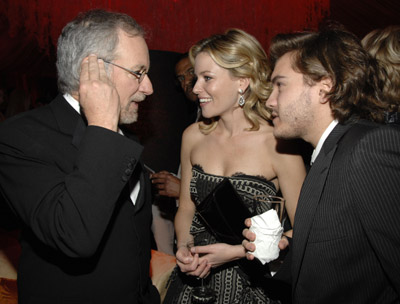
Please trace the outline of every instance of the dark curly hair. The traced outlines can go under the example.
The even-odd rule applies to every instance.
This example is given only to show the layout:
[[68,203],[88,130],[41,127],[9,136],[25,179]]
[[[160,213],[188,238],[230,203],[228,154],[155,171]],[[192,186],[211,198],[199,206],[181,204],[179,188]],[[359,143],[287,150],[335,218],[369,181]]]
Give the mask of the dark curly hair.
[[359,39],[353,34],[347,31],[342,26],[330,24],[318,32],[303,32],[287,34],[279,34],[273,38],[270,49],[270,57],[273,68],[279,58],[289,52],[293,52],[293,69],[303,74],[305,82],[310,85],[325,78],[330,78],[333,85],[331,91],[327,93],[328,100],[334,116],[340,123],[344,123],[351,118],[362,118],[378,122],[383,122],[386,105],[382,100],[379,88],[381,84],[378,76],[378,65],[363,48]]

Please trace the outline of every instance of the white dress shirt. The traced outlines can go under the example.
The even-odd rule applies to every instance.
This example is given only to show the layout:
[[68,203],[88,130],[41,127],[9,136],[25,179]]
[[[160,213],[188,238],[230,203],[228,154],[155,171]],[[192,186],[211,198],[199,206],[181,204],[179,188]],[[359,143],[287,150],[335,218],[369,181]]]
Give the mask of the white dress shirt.
[[338,121],[337,120],[333,120],[329,125],[322,135],[317,145],[312,154],[310,165],[312,165],[320,152],[323,145],[326,139],[338,123]]

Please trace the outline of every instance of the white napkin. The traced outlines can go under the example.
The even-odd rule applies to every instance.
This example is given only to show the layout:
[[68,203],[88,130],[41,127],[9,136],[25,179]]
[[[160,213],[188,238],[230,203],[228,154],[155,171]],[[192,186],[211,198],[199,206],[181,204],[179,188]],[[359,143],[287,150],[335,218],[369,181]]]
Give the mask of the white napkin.
[[280,249],[279,250],[278,244],[281,238],[283,231],[279,218],[275,210],[272,209],[268,211],[259,215],[254,216],[250,219],[252,224],[249,230],[256,234],[256,238],[254,242],[253,242],[256,246],[256,250],[251,253],[262,262],[262,264],[268,263],[278,258]]

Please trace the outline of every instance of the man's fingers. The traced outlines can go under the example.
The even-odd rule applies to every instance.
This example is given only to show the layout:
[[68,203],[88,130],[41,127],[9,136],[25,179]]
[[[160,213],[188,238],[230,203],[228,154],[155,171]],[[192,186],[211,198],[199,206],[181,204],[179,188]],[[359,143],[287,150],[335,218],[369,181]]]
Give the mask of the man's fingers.
[[283,236],[281,240],[279,242],[278,246],[280,250],[284,250],[285,249],[289,246],[289,242],[287,238],[285,237],[287,236]]
[[247,228],[242,231],[242,236],[246,238],[247,238],[247,234],[249,230],[249,228],[248,230]]
[[246,256],[247,260],[254,260],[254,255],[248,252],[247,251]]
[[253,251],[257,248],[255,248],[255,244],[250,242],[246,240],[244,240],[242,241],[242,245],[246,250],[247,251]]
[[248,229],[244,229],[242,233],[243,237],[244,237],[248,240],[254,242],[256,238],[256,234],[252,232]]
[[156,173],[155,173],[152,175],[154,179],[155,177],[156,179],[159,178],[165,179],[166,177],[166,175],[167,177],[169,173],[162,172]]
[[80,79],[80,83],[81,82],[89,80],[89,62],[87,57],[82,61],[81,66]]
[[246,259],[248,260],[252,260],[254,259],[254,255],[250,252],[253,252],[255,249],[255,245],[252,243],[246,240],[245,239],[242,243],[246,250]]
[[88,57],[89,65],[89,80],[98,80],[100,79],[99,64],[97,58],[97,56],[92,54]]
[[160,183],[164,184],[166,182],[165,178],[159,177],[154,177],[156,178],[152,178],[152,182],[156,184],[160,184]]
[[[105,69],[104,62],[102,59],[98,59],[99,75],[101,80],[106,81],[110,80],[109,79],[108,75],[107,74]],[[110,70],[111,72],[111,69]]]

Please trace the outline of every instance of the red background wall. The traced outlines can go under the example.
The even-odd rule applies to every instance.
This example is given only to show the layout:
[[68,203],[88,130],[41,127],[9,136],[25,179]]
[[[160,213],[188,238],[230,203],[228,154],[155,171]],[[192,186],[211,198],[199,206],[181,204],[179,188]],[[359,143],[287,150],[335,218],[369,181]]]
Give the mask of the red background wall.
[[63,26],[81,11],[93,8],[103,8],[128,13],[147,29],[149,34],[149,47],[153,49],[184,52],[194,43],[200,39],[213,33],[223,31],[229,27],[239,27],[255,35],[265,47],[272,36],[281,31],[298,30],[308,27],[316,28],[320,20],[329,14],[329,0],[283,0],[279,1],[263,0],[201,0],[142,0],[138,1],[118,0],[111,1],[97,0],[88,1],[74,0],[67,1],[47,0],[4,0],[2,10],[9,24],[9,33],[12,38],[22,31],[28,39],[33,38],[37,40],[41,48],[47,50],[50,44],[55,44]]
[[[0,88],[7,88],[8,92],[15,88],[21,88],[28,93],[34,106],[38,97],[52,97],[56,94],[55,75],[55,51],[56,41],[63,26],[81,11],[94,8],[102,8],[127,13],[136,19],[148,32],[148,44],[150,49],[163,51],[184,52],[194,43],[200,39],[231,27],[237,27],[245,30],[255,36],[266,50],[271,38],[277,33],[307,29],[316,29],[321,22],[329,18],[339,21],[361,38],[371,30],[400,22],[400,0],[394,0],[85,0],[0,0]],[[175,53],[153,51],[151,77],[156,92],[141,107],[139,120],[135,125],[146,148],[144,158],[147,164],[157,170],[165,169],[176,172],[179,162],[180,135],[187,123],[182,112],[185,106],[185,101],[181,92],[174,92],[173,69]]]
[[148,33],[149,49],[179,52],[185,52],[194,43],[200,39],[217,32],[221,32],[231,27],[239,27],[254,35],[267,50],[270,39],[277,33],[306,29],[316,29],[321,21],[327,18],[338,20],[347,26],[352,31],[361,37],[374,28],[399,23],[400,15],[400,0],[222,0],[86,0],[0,0],[0,87],[20,87],[30,92],[33,100],[42,93],[39,83],[45,81],[54,82],[55,70],[54,64],[56,40],[63,26],[81,11],[94,8],[103,8],[127,13],[132,16],[145,27]]
[[285,32],[307,28],[316,29],[319,23],[326,18],[331,18],[341,22],[361,37],[374,28],[400,22],[400,1],[396,0],[232,0],[89,0],[0,0],[0,82],[26,87],[34,83],[38,77],[54,77],[55,44],[63,26],[81,11],[94,8],[103,8],[127,13],[132,16],[145,27],[148,33],[149,49],[181,52],[185,52],[193,43],[211,34],[223,31],[230,27],[239,27],[254,35],[266,49],[272,36],[279,32]]

